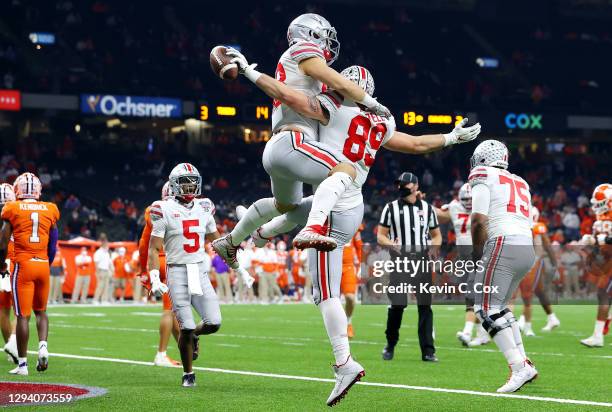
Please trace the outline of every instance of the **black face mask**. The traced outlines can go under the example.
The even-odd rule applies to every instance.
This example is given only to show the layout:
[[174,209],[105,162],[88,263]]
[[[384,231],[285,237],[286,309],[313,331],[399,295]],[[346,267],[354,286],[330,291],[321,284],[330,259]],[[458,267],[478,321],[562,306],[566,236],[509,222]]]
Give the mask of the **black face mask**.
[[404,187],[400,187],[399,190],[400,197],[404,198],[405,197],[410,196],[414,191],[413,189]]

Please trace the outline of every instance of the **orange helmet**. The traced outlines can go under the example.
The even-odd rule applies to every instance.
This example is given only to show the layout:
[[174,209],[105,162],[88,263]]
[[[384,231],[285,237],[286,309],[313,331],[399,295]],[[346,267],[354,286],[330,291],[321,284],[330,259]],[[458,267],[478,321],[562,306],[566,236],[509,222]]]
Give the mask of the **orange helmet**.
[[32,173],[26,172],[17,177],[13,185],[14,191],[17,199],[34,199],[38,200],[40,198],[42,189],[42,185],[38,177]]
[[594,190],[591,200],[591,205],[592,209],[596,214],[600,215],[612,210],[612,185],[608,183],[604,183],[597,186]]
[[0,205],[2,205],[8,202],[17,200],[14,191],[13,186],[7,183],[3,183],[1,184],[0,185]]

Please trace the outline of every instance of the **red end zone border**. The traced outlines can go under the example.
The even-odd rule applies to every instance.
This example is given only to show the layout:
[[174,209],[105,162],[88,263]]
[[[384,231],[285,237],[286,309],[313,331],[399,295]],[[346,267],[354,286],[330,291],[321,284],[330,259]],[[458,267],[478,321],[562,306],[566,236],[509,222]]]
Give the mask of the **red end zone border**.
[[25,405],[23,406],[41,405],[64,404],[71,403],[77,400],[94,397],[101,396],[107,393],[107,390],[103,388],[69,384],[37,383],[28,382],[0,381],[0,407],[14,406]]

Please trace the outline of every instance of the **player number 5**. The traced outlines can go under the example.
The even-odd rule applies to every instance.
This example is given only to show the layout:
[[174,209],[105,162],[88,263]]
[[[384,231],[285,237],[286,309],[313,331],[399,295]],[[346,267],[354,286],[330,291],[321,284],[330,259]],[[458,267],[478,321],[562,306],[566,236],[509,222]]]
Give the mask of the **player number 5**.
[[199,220],[186,220],[182,222],[183,230],[183,234],[186,239],[192,241],[192,243],[184,243],[183,247],[186,253],[193,253],[197,252],[200,248],[200,235],[197,233],[189,231],[194,227],[197,227],[199,224]]

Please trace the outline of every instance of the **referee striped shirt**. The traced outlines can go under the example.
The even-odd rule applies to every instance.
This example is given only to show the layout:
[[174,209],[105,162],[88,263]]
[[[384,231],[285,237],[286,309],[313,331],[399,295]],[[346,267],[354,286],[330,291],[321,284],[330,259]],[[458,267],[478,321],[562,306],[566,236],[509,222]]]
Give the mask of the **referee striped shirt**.
[[419,199],[414,203],[409,203],[402,199],[398,199],[386,204],[382,212],[379,224],[390,229],[390,239],[401,245],[412,246],[426,246],[430,244],[430,240],[429,231],[439,226],[437,217],[434,208],[427,202]]

